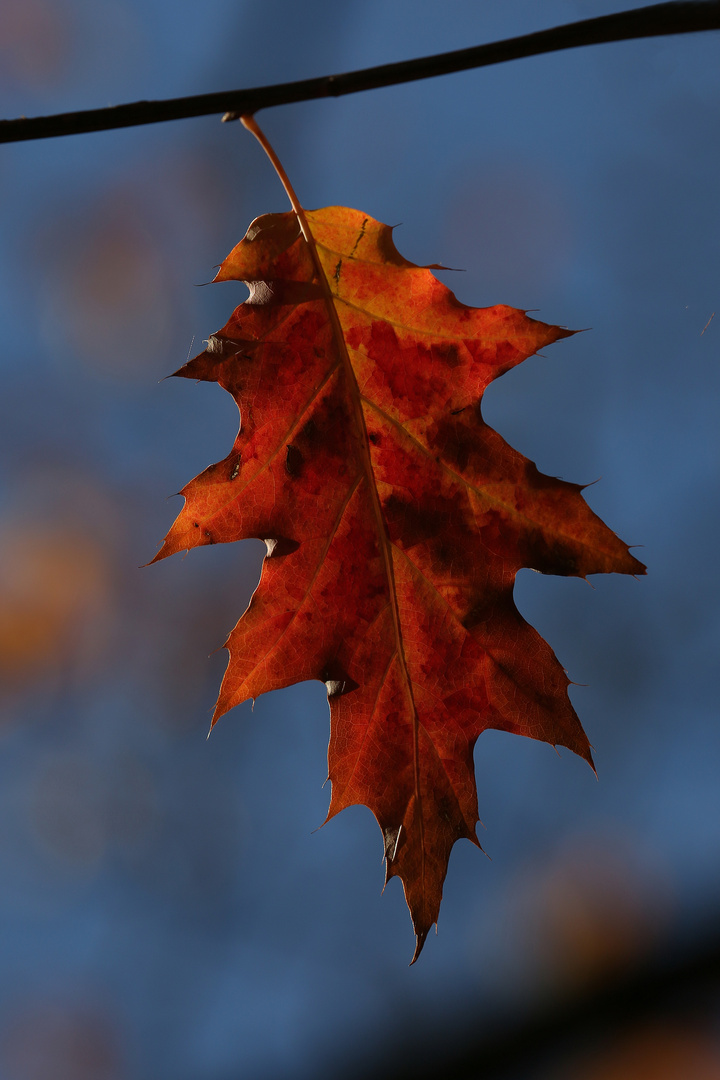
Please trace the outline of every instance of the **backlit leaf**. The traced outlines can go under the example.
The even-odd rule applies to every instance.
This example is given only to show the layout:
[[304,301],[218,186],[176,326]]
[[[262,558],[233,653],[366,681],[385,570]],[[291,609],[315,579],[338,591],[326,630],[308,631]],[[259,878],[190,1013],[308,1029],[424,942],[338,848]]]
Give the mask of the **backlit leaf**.
[[571,331],[544,324],[511,307],[469,308],[430,272],[405,260],[394,247],[391,229],[356,210],[332,207],[306,213],[305,236],[295,212],[260,216],[222,265],[216,279],[247,281],[251,294],[200,354],[177,373],[183,377],[217,382],[233,395],[240,409],[241,428],[230,455],[186,485],[184,505],[157,558],[194,547],[252,537],[266,540],[268,550],[259,587],[227,642],[230,659],[213,720],[239,703],[303,680],[320,678],[328,688],[331,719],[329,765],[332,793],[328,818],[351,804],[365,804],[374,812],[383,833],[388,877],[401,877],[417,936],[416,958],[438,913],[451,847],[463,836],[475,844],[478,813],[472,753],[479,733],[490,727],[568,747],[592,764],[590,747],[567,694],[568,678],[551,649],[518,613],[513,600],[514,577],[522,566],[553,574],[644,573],[644,567],[586,505],[580,486],[543,475],[482,421],[480,401],[489,382]]

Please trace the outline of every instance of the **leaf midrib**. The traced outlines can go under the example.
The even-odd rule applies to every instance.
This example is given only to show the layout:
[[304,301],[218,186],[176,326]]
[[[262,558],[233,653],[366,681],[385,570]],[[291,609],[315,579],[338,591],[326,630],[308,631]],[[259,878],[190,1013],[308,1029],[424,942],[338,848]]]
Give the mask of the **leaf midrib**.
[[385,569],[385,575],[392,612],[396,643],[396,651],[412,714],[414,793],[417,805],[417,817],[420,836],[422,895],[426,894],[425,880],[426,876],[424,826],[424,811],[420,780],[419,755],[419,718],[405,651],[398,599],[393,567],[392,546],[387,533],[370,452],[370,447],[362,403],[362,397],[347,346],[343,329],[336,306],[336,299],[318,252],[314,237],[302,207],[296,199],[291,197],[321,285],[342,365],[346,372],[348,391],[355,416],[355,426],[360,439],[361,465],[366,478],[375,524],[375,530]]

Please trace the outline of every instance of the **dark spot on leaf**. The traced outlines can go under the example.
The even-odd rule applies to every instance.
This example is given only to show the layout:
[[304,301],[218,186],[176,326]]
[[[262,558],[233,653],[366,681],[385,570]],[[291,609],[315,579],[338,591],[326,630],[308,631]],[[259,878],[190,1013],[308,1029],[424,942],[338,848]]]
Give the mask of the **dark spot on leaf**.
[[[485,436],[489,430],[480,417],[467,407],[439,420],[432,435],[432,444],[439,452],[444,462],[462,473],[472,461],[475,468],[484,467],[488,454]],[[451,418],[462,413],[466,413],[461,420]]]
[[414,501],[404,500],[393,494],[385,501],[383,509],[392,540],[400,540],[405,548],[427,541],[436,537],[449,527],[450,522],[449,507],[445,509],[434,509]]
[[477,599],[465,616],[461,621],[464,628],[470,630],[484,624],[490,624],[492,619],[497,616],[497,608],[498,596],[491,593],[488,596],[481,599]]
[[320,432],[314,419],[311,417],[306,423],[302,429],[297,439],[307,444],[317,443]]
[[379,446],[382,442],[382,435],[378,432],[369,432],[368,437],[369,441],[374,445]]
[[552,543],[542,536],[538,535],[533,538],[535,542],[532,551],[528,551],[525,564],[543,574],[562,576],[583,576],[579,573],[577,553],[573,551],[569,544],[559,541]]
[[470,459],[470,455],[476,448],[476,444],[472,439],[467,437],[467,433],[463,431],[462,433],[455,433],[455,438],[449,437],[444,445],[443,449],[445,458],[448,464],[454,466],[458,471],[462,472],[466,469]]
[[302,453],[296,446],[289,444],[286,449],[286,458],[285,467],[288,474],[294,478],[300,477],[304,460]]
[[433,553],[435,561],[443,568],[447,568],[451,566],[456,553],[454,548],[445,542],[441,542],[435,545]]
[[459,348],[455,345],[450,343],[445,342],[443,343],[435,343],[432,347],[432,355],[433,359],[439,360],[444,363],[450,368],[454,368],[460,365],[462,361]]

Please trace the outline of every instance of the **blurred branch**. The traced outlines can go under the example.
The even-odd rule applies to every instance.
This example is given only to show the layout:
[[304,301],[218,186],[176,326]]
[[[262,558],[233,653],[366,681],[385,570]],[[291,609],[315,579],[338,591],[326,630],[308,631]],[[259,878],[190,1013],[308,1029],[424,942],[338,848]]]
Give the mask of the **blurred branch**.
[[522,1070],[557,1060],[566,1050],[591,1047],[596,1040],[607,1043],[608,1033],[619,1033],[651,1020],[658,1022],[681,1017],[699,1023],[707,1011],[715,1016],[720,988],[720,937],[715,930],[712,935],[698,941],[686,951],[657,954],[631,969],[624,969],[585,989],[575,988],[570,996],[543,1004],[518,1023],[514,1016],[507,1024],[494,1018],[491,1033],[480,1031],[482,1020],[465,1018],[464,1026],[458,1024],[432,1039],[432,1024],[415,1022],[405,1036],[395,1025],[391,1041],[375,1050],[375,1059],[334,1062],[333,1075],[342,1075],[350,1080],[372,1075],[375,1080],[448,1080],[501,1080],[506,1077],[516,1078]]
[[157,101],[143,101],[111,107],[40,117],[0,121],[0,142],[14,142],[129,127],[205,115],[224,113],[223,119],[236,119],[264,108],[303,101],[344,95],[576,47],[649,37],[720,29],[720,0],[674,0],[616,14],[586,20],[490,44],[334,75],[263,87],[221,92]]

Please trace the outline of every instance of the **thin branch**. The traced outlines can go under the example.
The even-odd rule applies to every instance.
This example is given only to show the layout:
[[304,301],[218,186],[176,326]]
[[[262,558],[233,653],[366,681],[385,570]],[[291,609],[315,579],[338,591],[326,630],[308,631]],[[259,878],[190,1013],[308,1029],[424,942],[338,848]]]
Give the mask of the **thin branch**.
[[494,43],[407,61],[383,65],[352,72],[263,87],[221,92],[157,101],[145,101],[105,108],[41,117],[0,121],[0,142],[14,142],[121,128],[206,115],[224,113],[223,119],[237,119],[243,114],[253,114],[260,109],[302,101],[339,96],[576,47],[649,37],[720,29],[720,0],[674,0],[620,13],[582,21]]

